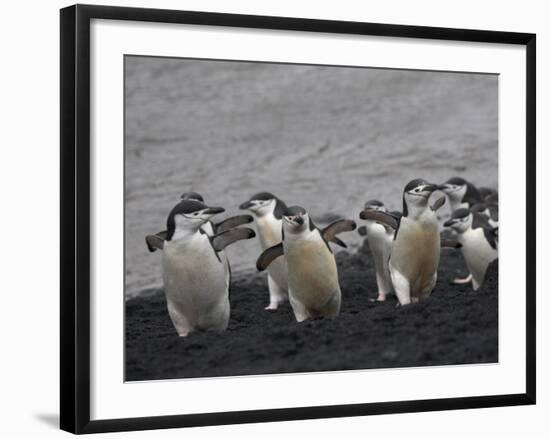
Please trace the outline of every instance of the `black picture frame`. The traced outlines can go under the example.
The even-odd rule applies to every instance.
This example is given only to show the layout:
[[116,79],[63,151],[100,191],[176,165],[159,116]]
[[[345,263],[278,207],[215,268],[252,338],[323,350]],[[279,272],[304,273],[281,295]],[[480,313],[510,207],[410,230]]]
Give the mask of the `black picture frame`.
[[[536,34],[352,22],[184,11],[102,6],[76,5],[60,10],[60,57],[61,205],[61,219],[60,364],[60,428],[76,434],[152,429],[338,417],[536,404],[536,315],[536,173],[536,38]],[[357,404],[214,413],[189,414],[120,419],[90,420],[90,141],[90,23],[91,19],[121,20],[315,32],[461,41],[521,45],[526,46],[526,158],[527,168],[526,219],[526,279],[526,393],[503,395]]]

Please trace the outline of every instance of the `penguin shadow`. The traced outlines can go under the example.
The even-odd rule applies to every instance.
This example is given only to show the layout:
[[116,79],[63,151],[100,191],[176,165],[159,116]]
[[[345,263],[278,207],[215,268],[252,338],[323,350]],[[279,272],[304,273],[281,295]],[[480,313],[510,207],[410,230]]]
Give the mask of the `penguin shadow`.
[[40,413],[38,414],[34,414],[35,419],[36,419],[44,424],[49,427],[55,429],[59,429],[59,416],[58,414],[46,413]]

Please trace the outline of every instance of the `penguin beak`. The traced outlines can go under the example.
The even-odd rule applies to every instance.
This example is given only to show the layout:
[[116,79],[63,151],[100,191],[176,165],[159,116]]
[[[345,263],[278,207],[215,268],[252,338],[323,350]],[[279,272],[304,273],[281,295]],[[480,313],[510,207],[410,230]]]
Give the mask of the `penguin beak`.
[[439,189],[439,185],[432,184],[428,184],[424,186],[423,191],[432,192]]
[[284,218],[288,223],[292,224],[303,225],[304,223],[304,219],[300,216],[296,215],[298,216],[284,216]]
[[450,227],[457,222],[453,219],[450,219],[443,224],[446,227]]
[[240,209],[245,210],[249,209],[253,204],[251,201],[247,201],[243,203],[239,206]]
[[209,207],[203,211],[204,214],[209,215],[215,215],[221,213],[225,211],[225,209],[221,207]]

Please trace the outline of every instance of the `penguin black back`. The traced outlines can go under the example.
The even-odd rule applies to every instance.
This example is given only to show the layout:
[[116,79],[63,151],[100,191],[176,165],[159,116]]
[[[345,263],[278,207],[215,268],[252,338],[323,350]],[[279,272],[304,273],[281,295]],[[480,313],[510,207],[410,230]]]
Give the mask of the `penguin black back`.
[[468,182],[467,185],[467,190],[465,195],[463,199],[463,201],[468,203],[471,205],[481,202],[483,199],[477,188],[472,184]]
[[473,229],[481,228],[487,241],[493,249],[497,249],[497,232],[498,228],[494,228],[489,224],[488,219],[483,215],[475,212],[471,214],[473,215],[472,228]]

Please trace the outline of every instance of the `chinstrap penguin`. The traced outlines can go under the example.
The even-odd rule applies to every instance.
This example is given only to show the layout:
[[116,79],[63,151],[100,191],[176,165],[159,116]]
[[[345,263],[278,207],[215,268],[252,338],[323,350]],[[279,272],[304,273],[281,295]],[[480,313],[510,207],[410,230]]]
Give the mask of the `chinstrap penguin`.
[[201,228],[212,216],[224,212],[222,207],[210,207],[197,200],[182,200],[173,208],[168,216],[166,236],[163,247],[162,258],[164,289],[166,296],[168,312],[176,330],[180,336],[186,336],[194,330],[212,330],[221,331],[227,328],[230,312],[229,294],[230,276],[229,266],[226,259],[222,259],[218,253],[230,244],[238,240],[251,238],[255,236],[254,232],[247,228],[236,228],[210,236]]
[[[282,241],[283,214],[287,207],[284,202],[269,192],[261,192],[254,195],[247,201],[239,205],[240,209],[247,210],[252,213],[256,221],[257,230],[262,251],[276,245]],[[277,310],[280,304],[288,300],[288,282],[286,265],[284,258],[280,258],[271,264],[268,270],[268,276],[269,304],[264,308],[267,310]]]
[[452,215],[451,219],[445,222],[443,226],[452,228],[458,235],[458,240],[462,245],[461,250],[469,270],[472,275],[472,281],[473,289],[477,290],[483,282],[488,264],[498,257],[498,240],[497,229],[490,226],[486,218],[478,213],[471,212],[467,209],[457,209]]
[[288,274],[289,300],[297,322],[310,318],[327,317],[336,317],[340,311],[341,297],[336,261],[328,243],[338,233],[354,230],[356,226],[352,220],[340,220],[333,223],[321,230],[314,225],[307,212],[302,207],[294,206],[287,209],[283,217],[283,241],[276,245],[265,250],[260,256],[257,262],[257,268],[261,271],[267,268],[283,255]]
[[[451,213],[460,208],[464,208],[469,209],[478,203],[482,202],[483,198],[479,190],[470,182],[461,177],[452,177],[437,188],[448,196],[451,208]],[[471,282],[472,277],[471,273],[464,278],[456,278],[451,282],[455,284],[465,284]]]
[[[365,219],[365,232],[374,261],[378,291],[377,297],[376,301],[382,301],[386,300],[386,296],[392,292],[391,277],[388,264],[395,230],[389,226],[373,220]],[[364,211],[374,211],[387,212],[386,207],[378,200],[368,200],[364,206]],[[362,212],[359,217],[365,218]]]
[[390,255],[389,267],[394,290],[401,305],[406,305],[428,297],[434,288],[437,280],[437,272],[440,255],[440,239],[439,226],[435,210],[428,203],[433,192],[438,189],[437,185],[429,183],[422,179],[416,179],[409,182],[405,187],[403,193],[403,210],[398,222]]

